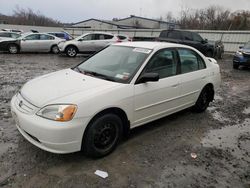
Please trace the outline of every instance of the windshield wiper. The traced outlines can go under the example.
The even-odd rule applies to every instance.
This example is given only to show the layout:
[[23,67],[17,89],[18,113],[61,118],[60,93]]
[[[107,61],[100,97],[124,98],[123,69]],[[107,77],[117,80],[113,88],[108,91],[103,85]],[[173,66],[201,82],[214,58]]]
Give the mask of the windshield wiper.
[[73,68],[75,69],[80,73],[84,73],[77,67]]
[[105,75],[92,71],[83,70],[83,74],[88,75],[95,77],[97,77],[105,80],[112,81],[116,81],[114,79],[106,75]]

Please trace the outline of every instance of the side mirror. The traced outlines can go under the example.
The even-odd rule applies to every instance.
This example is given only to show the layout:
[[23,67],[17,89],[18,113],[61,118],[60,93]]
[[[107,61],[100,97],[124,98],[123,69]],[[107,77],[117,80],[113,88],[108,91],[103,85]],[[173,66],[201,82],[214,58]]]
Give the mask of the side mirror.
[[208,39],[205,39],[201,42],[204,44],[208,43]]
[[22,41],[26,41],[25,37],[24,39],[23,37]]
[[157,82],[159,79],[159,74],[157,73],[145,73],[143,74],[139,77],[139,78],[136,83],[138,84],[140,83],[153,82]]
[[242,49],[243,47],[244,46],[239,46],[239,49]]

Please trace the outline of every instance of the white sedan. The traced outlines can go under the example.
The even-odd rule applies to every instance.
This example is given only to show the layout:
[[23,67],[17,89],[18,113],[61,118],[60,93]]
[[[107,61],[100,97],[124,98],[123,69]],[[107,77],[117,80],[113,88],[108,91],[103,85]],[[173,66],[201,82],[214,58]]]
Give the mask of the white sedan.
[[121,138],[128,130],[192,106],[198,112],[203,112],[214,98],[214,93],[219,86],[221,80],[219,67],[216,60],[206,57],[194,48],[178,44],[151,42],[130,42],[128,43],[117,43],[106,48],[74,68],[63,70],[39,77],[26,83],[18,93],[12,98],[11,105],[12,113],[19,131],[31,143],[44,150],[55,153],[69,153],[83,150],[87,156],[96,157],[102,157],[112,152]]

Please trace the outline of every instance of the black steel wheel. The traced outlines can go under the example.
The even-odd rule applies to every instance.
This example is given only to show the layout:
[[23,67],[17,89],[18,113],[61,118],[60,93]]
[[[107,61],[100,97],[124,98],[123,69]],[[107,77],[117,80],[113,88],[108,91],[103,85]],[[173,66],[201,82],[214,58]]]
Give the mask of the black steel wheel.
[[87,156],[97,158],[102,157],[110,153],[114,150],[118,143],[121,137],[122,133],[122,122],[120,118],[117,115],[113,114],[105,114],[100,117],[96,118],[88,127],[85,134],[84,135],[82,146],[83,146],[83,150]]
[[212,90],[208,87],[205,87],[201,92],[194,106],[195,107],[193,107],[196,112],[202,112],[206,110],[209,105],[209,102],[210,104],[212,98],[214,98],[210,95],[212,95],[212,91],[209,90]]

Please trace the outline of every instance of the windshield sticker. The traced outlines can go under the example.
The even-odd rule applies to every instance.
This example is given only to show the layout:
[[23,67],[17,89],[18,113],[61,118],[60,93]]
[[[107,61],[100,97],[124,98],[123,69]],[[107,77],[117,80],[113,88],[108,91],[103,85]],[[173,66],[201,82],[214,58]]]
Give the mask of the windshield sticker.
[[136,52],[149,54],[152,50],[147,49],[143,48],[134,48],[133,51]]
[[124,77],[124,75],[120,74],[116,74],[116,76],[114,77],[121,79],[125,78]]

